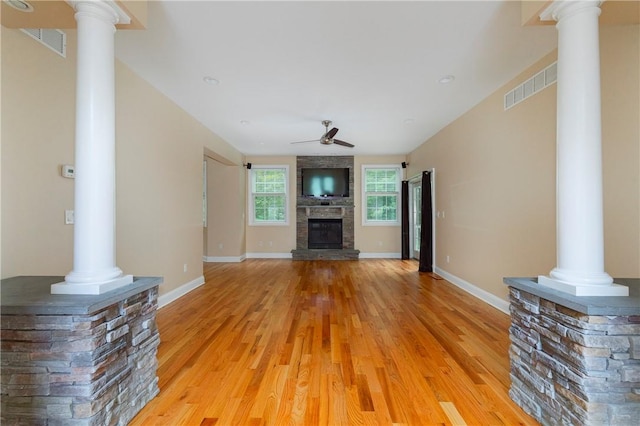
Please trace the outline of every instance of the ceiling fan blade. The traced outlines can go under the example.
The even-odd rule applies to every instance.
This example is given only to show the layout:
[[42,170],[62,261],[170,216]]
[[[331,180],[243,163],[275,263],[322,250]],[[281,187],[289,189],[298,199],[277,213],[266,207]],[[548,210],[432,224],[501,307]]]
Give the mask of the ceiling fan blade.
[[321,139],[333,139],[333,138],[337,133],[339,129],[334,127],[332,129],[325,133]]
[[353,148],[354,146],[354,145],[347,142],[336,139],[333,139],[333,143],[347,147]]
[[319,139],[315,139],[313,140],[300,141],[292,142],[289,144],[299,144],[304,143],[317,142],[321,140]]

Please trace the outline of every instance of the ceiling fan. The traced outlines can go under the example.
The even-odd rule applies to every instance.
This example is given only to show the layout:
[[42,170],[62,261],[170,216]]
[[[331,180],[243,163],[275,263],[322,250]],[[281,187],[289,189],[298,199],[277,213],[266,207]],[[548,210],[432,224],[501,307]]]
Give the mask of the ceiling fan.
[[312,142],[320,142],[321,144],[328,145],[335,144],[351,148],[355,147],[354,145],[344,141],[333,138],[337,133],[339,129],[334,127],[329,131],[329,127],[333,122],[329,120],[323,120],[322,123],[325,127],[325,132],[321,138],[319,139],[303,141],[293,142],[291,144],[307,143]]

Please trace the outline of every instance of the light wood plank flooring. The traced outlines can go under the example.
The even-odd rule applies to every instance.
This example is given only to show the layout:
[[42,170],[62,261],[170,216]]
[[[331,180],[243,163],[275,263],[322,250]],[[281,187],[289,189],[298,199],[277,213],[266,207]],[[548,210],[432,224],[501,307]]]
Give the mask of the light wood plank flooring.
[[253,259],[231,264],[205,264],[206,284],[159,311],[157,317],[161,340],[158,354],[160,394],[140,412],[130,425],[387,425],[394,424],[417,425],[503,425],[537,424],[509,399],[508,316],[431,274],[417,272],[416,261],[362,259],[358,261],[296,261],[277,259]]

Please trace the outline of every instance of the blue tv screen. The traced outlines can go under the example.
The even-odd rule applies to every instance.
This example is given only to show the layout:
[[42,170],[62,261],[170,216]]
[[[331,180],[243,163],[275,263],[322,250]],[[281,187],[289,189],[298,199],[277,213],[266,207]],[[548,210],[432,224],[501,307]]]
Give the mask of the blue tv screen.
[[302,168],[302,196],[311,197],[349,197],[349,168]]

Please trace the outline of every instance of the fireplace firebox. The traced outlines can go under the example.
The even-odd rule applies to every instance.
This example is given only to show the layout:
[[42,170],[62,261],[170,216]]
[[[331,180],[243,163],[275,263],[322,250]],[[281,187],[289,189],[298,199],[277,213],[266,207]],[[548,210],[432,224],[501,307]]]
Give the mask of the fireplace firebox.
[[308,249],[342,249],[342,238],[342,219],[308,219]]

